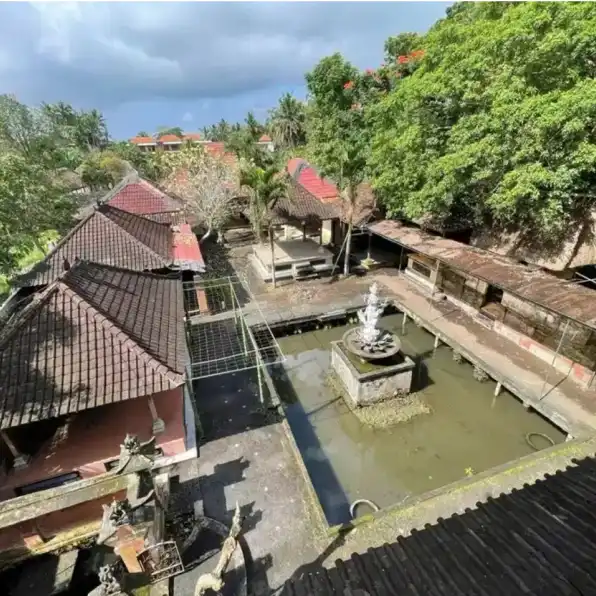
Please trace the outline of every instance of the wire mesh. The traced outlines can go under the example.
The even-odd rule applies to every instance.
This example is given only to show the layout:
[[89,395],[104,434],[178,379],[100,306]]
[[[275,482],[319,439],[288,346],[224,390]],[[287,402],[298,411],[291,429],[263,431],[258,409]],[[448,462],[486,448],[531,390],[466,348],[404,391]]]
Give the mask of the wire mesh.
[[190,371],[192,380],[224,374],[282,362],[284,357],[263,313],[246,286],[236,277],[227,277],[213,280],[203,280],[184,283],[185,306],[187,314],[187,331],[191,362]]

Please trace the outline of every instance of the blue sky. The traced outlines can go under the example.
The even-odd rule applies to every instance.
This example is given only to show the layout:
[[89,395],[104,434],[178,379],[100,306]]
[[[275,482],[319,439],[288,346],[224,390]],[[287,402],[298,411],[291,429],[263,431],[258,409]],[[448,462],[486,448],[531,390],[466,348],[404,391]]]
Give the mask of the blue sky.
[[27,104],[62,100],[81,108],[97,108],[106,115],[111,135],[116,138],[128,138],[143,129],[153,132],[160,125],[177,126],[191,132],[222,118],[232,121],[241,120],[250,109],[261,120],[285,90],[304,97],[304,74],[324,55],[339,51],[361,68],[374,67],[382,60],[383,42],[388,36],[407,31],[423,31],[444,14],[449,3],[430,2],[294,3],[178,3],[174,2],[138,3],[4,3],[0,4],[0,93],[12,93]]

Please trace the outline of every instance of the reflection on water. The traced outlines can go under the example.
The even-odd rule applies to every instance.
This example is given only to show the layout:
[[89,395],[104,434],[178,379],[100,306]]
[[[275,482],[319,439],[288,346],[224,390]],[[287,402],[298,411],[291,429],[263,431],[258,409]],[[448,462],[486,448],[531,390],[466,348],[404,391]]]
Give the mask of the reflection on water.
[[433,336],[409,322],[405,336],[401,335],[401,314],[383,318],[383,326],[394,330],[401,336],[403,351],[419,363],[413,382],[434,412],[389,429],[377,430],[364,426],[324,383],[330,363],[329,342],[341,338],[347,327],[342,326],[277,339],[287,359],[282,368],[273,374],[281,399],[286,403],[287,417],[328,520],[332,524],[348,520],[348,504],[359,498],[370,499],[383,508],[411,496],[419,494],[533,452],[524,437],[530,432],[545,433],[559,444],[566,436],[536,413],[527,412],[518,400],[504,390],[498,398],[493,399],[495,382],[479,383],[473,379],[471,365],[454,363],[450,348],[441,345],[433,354]]

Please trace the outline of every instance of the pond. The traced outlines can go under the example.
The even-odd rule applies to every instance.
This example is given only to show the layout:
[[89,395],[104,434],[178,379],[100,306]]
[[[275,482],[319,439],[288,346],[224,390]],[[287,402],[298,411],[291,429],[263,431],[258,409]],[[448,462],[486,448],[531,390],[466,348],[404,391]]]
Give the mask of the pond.
[[[386,429],[372,428],[361,423],[326,380],[330,365],[330,342],[340,339],[349,326],[343,325],[279,337],[278,341],[287,361],[272,370],[275,386],[285,406],[288,421],[328,521],[332,525],[350,520],[349,505],[356,499],[369,499],[382,508],[534,452],[526,438],[529,433],[544,433],[557,444],[565,440],[565,434],[535,412],[527,411],[519,400],[504,390],[494,398],[495,383],[475,381],[471,364],[454,362],[450,348],[444,345],[433,350],[434,337],[410,321],[401,335],[402,314],[393,314],[382,318],[382,326],[396,332],[402,341],[402,350],[418,364],[414,371],[413,388],[433,411]],[[537,448],[547,447],[551,443],[540,437],[533,437]]]

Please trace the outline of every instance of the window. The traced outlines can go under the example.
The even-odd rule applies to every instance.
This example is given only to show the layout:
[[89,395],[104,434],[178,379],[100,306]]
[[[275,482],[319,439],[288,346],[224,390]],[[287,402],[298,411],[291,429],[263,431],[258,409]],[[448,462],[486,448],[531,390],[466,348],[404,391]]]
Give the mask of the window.
[[44,490],[54,488],[80,480],[81,477],[77,470],[69,473],[57,476],[19,487],[15,489],[16,494],[19,496],[30,494]]
[[[119,462],[119,458],[118,458],[116,459],[115,459],[104,462],[104,466],[107,472],[111,471],[117,467]],[[164,455],[163,449],[161,447],[157,447],[155,450],[157,454],[157,457],[163,457]]]
[[275,271],[278,272],[285,271],[289,271],[292,269],[292,265],[290,264],[284,264],[280,265],[276,265],[275,267]]
[[416,260],[412,260],[411,263],[411,268],[416,272],[421,275],[425,277],[430,278],[431,274],[431,272],[430,268],[425,265],[422,264]]

